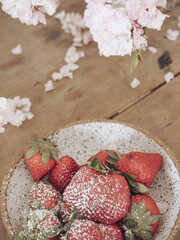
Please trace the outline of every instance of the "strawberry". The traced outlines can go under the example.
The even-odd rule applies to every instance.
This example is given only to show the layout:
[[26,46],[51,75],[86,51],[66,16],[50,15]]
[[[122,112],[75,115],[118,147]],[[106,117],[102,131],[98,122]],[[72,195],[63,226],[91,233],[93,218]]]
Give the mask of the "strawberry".
[[116,173],[112,173],[102,174],[87,166],[81,167],[65,190],[63,195],[63,199],[68,209],[72,209],[72,206],[76,206],[80,214],[82,214],[90,220],[99,221],[108,224],[114,223],[123,217],[127,214],[130,202],[130,191],[126,179],[122,176]]
[[43,208],[55,210],[57,212],[59,208],[61,201],[62,201],[60,193],[50,184],[42,181],[38,182],[40,183],[34,183],[30,191],[30,204],[33,209],[39,208]]
[[160,213],[158,208],[156,204],[153,199],[149,196],[144,194],[140,195],[133,195],[131,198],[131,204],[129,212],[124,218],[123,221],[124,221],[121,225],[122,227],[125,231],[125,237],[128,239],[133,239],[134,236],[144,240],[149,239],[147,240],[152,240],[152,235],[154,235],[159,225],[159,215]]
[[29,240],[36,240],[40,239],[45,240],[55,240],[57,235],[60,233],[60,223],[57,217],[51,212],[45,209],[43,210],[36,210],[34,211],[30,210],[30,212],[24,217],[23,230],[21,231],[12,238],[12,240],[26,239]]
[[60,214],[63,222],[67,222],[67,220],[71,215],[71,209],[68,209],[65,203],[62,201],[60,205]]
[[59,162],[55,167],[50,174],[50,175],[49,179],[52,184],[61,192],[63,192],[68,185],[75,174],[79,169],[80,167],[76,162],[74,159],[69,156],[63,156],[59,161]]
[[71,227],[68,233],[67,238],[69,240],[103,240],[103,237],[100,229],[98,225],[98,224],[95,223],[91,221],[87,220],[75,220],[71,226]]
[[58,161],[58,154],[59,150],[56,147],[56,143],[51,141],[50,139],[46,138],[44,140],[40,140],[36,137],[34,137],[33,141],[28,143],[24,143],[23,146],[26,148],[25,153],[25,160],[34,180],[39,180],[43,178],[49,171],[53,169],[56,164],[56,161]]
[[161,168],[163,160],[162,156],[160,154],[152,153],[136,152],[132,152],[125,155],[120,159],[118,161],[116,165],[118,171],[122,171],[135,176],[137,177],[133,181],[141,183],[144,184],[148,189],[154,180],[159,169]]
[[100,223],[102,224],[98,224],[99,227],[101,231],[103,238],[103,240],[124,240],[123,233],[123,232],[120,227],[116,224],[112,224],[108,225],[104,224]]
[[106,164],[107,166],[107,161],[108,161],[110,156],[112,156],[118,159],[121,157],[119,153],[118,153],[113,150],[103,150],[99,152],[91,157],[88,161],[92,161],[92,159],[97,158],[99,161],[101,165],[102,165]]

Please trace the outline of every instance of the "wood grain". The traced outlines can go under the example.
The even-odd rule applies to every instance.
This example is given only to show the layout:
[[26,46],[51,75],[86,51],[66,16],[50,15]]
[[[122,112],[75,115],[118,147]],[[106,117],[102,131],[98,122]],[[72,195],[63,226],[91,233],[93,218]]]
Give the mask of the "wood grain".
[[[29,97],[32,103],[32,111],[35,115],[34,119],[27,121],[19,128],[7,125],[5,133],[0,136],[0,160],[1,164],[0,173],[0,184],[5,174],[12,165],[18,154],[21,150],[21,143],[30,139],[35,135],[43,136],[52,129],[60,128],[70,122],[78,120],[97,118],[108,118],[119,112],[126,111],[118,117],[128,121],[140,123],[144,116],[144,112],[140,109],[134,110],[136,106],[143,105],[149,98],[155,94],[159,96],[159,101],[171,105],[166,110],[164,106],[163,118],[159,114],[161,108],[154,102],[152,97],[152,108],[154,113],[149,114],[149,123],[153,130],[158,132],[159,136],[164,139],[167,144],[174,145],[173,151],[178,149],[178,144],[173,135],[179,131],[179,117],[180,109],[176,109],[179,100],[178,89],[179,78],[175,79],[170,85],[166,85],[151,94],[152,91],[165,83],[164,78],[164,73],[170,70],[177,75],[180,71],[179,61],[180,57],[180,51],[176,51],[180,46],[180,37],[176,42],[172,42],[165,38],[165,34],[168,28],[177,29],[177,19],[180,10],[180,6],[173,10],[171,18],[167,19],[161,32],[155,31],[151,31],[147,32],[149,44],[158,48],[158,52],[154,55],[147,51],[143,53],[144,63],[139,66],[131,76],[130,72],[131,56],[106,58],[99,55],[96,43],[93,43],[86,47],[81,48],[85,53],[86,56],[78,62],[80,68],[74,72],[74,77],[72,80],[66,79],[54,83],[56,89],[48,93],[44,93],[44,85],[51,76],[52,72],[58,70],[64,63],[64,57],[67,49],[72,43],[72,37],[64,32],[61,28],[59,21],[51,17],[47,17],[47,25],[29,26],[20,23],[18,19],[13,19],[1,11],[0,14],[0,30],[1,34],[0,43],[0,96],[8,97],[12,98],[18,95],[21,97]],[[68,12],[76,11],[82,14],[85,8],[85,3],[81,0],[74,0],[72,1],[63,1],[60,7]],[[171,63],[165,62],[165,66],[161,69],[157,59],[162,56],[165,51],[169,52]],[[20,43],[24,51],[20,56],[11,55],[10,50]],[[135,76],[140,80],[141,84],[138,88],[134,89],[130,88],[130,83]],[[0,221],[0,231],[2,240],[7,240],[8,238],[2,223]],[[163,102],[164,90],[168,97],[173,99],[173,101]],[[176,95],[166,88],[173,85],[178,82],[173,89],[176,93]],[[138,111],[135,120],[130,107],[134,112]],[[166,125],[166,130],[159,128]],[[172,116],[169,114],[174,111]],[[165,116],[167,120],[163,120]]]

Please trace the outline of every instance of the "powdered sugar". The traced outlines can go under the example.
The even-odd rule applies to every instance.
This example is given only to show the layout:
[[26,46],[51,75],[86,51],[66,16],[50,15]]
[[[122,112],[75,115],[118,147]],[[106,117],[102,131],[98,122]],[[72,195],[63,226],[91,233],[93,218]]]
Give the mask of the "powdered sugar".
[[58,212],[58,211],[60,207],[61,201],[62,201],[60,193],[55,189],[52,185],[42,181],[38,182],[40,183],[33,183],[35,184],[31,187],[30,194],[30,201],[35,200],[39,202],[41,206],[41,208],[50,209],[54,212]]
[[[129,187],[125,179],[121,176],[117,174],[112,174],[102,175],[86,166],[84,166],[78,171],[75,176],[66,189],[63,195],[63,199],[67,207],[71,209],[74,204],[76,206],[80,214],[85,215],[88,219],[101,222],[108,223],[114,223],[126,215],[130,203],[129,200],[130,193],[129,191]],[[108,193],[111,192],[111,194]]]
[[112,224],[108,225],[104,224],[98,224],[99,227],[101,231],[103,238],[103,240],[122,240],[124,239],[122,231],[118,225],[116,224]]
[[99,226],[95,223],[91,221],[85,220],[75,220],[72,225],[69,232],[68,233],[68,239],[78,240],[82,239],[87,240],[95,240],[93,239],[99,240],[103,240],[103,239]]

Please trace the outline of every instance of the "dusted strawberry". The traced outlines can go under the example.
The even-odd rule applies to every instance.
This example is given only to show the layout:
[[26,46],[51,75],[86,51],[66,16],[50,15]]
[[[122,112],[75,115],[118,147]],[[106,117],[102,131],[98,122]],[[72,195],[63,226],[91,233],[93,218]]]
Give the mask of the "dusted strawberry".
[[68,218],[70,217],[72,212],[71,209],[70,210],[62,200],[60,207],[60,214],[63,222],[66,223]]
[[40,140],[36,137],[34,137],[33,141],[28,143],[23,143],[23,146],[26,148],[25,153],[25,160],[34,180],[39,180],[43,178],[49,171],[53,169],[56,164],[56,162],[58,159],[58,154],[59,150],[56,147],[56,143],[51,141],[50,139],[46,138],[44,140]]
[[38,183],[33,183],[35,184],[31,187],[30,194],[30,204],[33,209],[40,208],[52,209],[53,210],[58,211],[62,198],[60,194],[51,184],[41,181]]
[[120,227],[116,224],[109,224],[111,225],[103,224],[98,224],[99,227],[101,231],[103,238],[103,240],[124,240],[123,233],[123,232]]
[[34,239],[32,240],[44,239],[55,240],[57,235],[60,233],[60,223],[57,217],[51,212],[45,209],[43,210],[36,210],[34,211],[30,210],[30,212],[24,217],[23,230],[17,234],[11,239],[13,240],[26,239]]
[[156,204],[152,198],[150,196],[146,195],[133,195],[131,198],[131,204],[130,211],[124,218],[124,223],[122,223],[122,227],[125,231],[125,237],[128,239],[134,239],[133,236],[138,237],[141,239],[146,239],[150,240],[152,239],[152,235],[154,235],[159,225],[159,215],[160,213],[158,208]]
[[79,212],[90,220],[99,221],[108,224],[114,223],[123,217],[127,214],[130,202],[130,192],[129,187],[125,178],[119,174],[115,173],[102,174],[92,169],[87,166],[83,166],[76,174],[64,192],[63,199],[68,209],[72,209],[72,206],[76,206]]
[[74,159],[69,156],[63,156],[59,161],[59,162],[52,171],[49,178],[50,182],[61,192],[63,192],[70,182],[75,174],[79,169],[80,168],[79,166]]
[[69,240],[102,240],[104,239],[102,235],[101,231],[98,225],[98,224],[95,223],[91,221],[87,220],[75,220],[71,226],[71,227],[68,233],[67,238]]
[[138,182],[143,184],[147,187],[151,187],[150,186],[154,180],[158,171],[162,166],[163,159],[161,155],[160,154],[152,153],[134,152],[132,152],[125,155],[120,159],[118,161],[116,165],[118,171],[122,171],[135,176],[137,177],[133,181]]
[[99,152],[91,157],[88,161],[90,161],[95,158],[99,158],[98,159],[101,165],[107,164],[107,161],[109,161],[109,159],[112,155],[112,157],[117,159],[117,160],[122,156],[118,155],[120,154],[118,153],[113,150],[103,150]]

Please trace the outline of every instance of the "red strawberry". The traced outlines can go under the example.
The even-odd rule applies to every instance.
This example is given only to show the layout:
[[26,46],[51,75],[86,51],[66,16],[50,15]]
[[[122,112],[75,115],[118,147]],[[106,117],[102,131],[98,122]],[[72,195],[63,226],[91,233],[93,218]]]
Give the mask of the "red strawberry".
[[91,221],[87,220],[75,220],[71,226],[71,227],[68,233],[67,238],[69,240],[103,240],[103,237],[100,229],[98,225],[98,224],[95,223]]
[[140,238],[141,239],[152,239],[152,235],[154,235],[159,225],[159,215],[160,213],[158,208],[156,204],[152,198],[150,196],[146,195],[133,195],[131,198],[131,203],[130,212],[126,215],[124,219],[124,224],[123,222],[122,227],[125,231],[125,235],[128,239],[132,239],[129,237],[135,236]]
[[71,213],[72,213],[71,209],[68,209],[65,203],[62,201],[61,203],[60,210],[60,214],[63,222],[67,222],[67,218],[70,217]]
[[50,182],[61,192],[63,192],[70,182],[75,174],[79,169],[80,167],[76,162],[74,159],[69,156],[63,156],[59,161],[59,162],[52,171],[49,178]]
[[115,173],[102,174],[92,169],[87,166],[83,166],[76,174],[64,192],[63,199],[68,209],[72,209],[72,206],[76,206],[80,214],[84,215],[90,220],[99,221],[107,224],[114,223],[123,217],[127,214],[130,202],[130,192],[129,187],[125,178],[119,174]]
[[62,199],[60,194],[51,184],[40,181],[39,183],[35,183],[31,188],[30,193],[30,204],[33,209],[40,208],[52,209],[58,211]]
[[112,224],[108,225],[104,224],[98,224],[99,227],[101,231],[103,238],[103,240],[124,240],[123,233],[123,232],[120,227],[116,224]]
[[14,236],[13,240],[24,239],[44,239],[55,240],[57,235],[60,233],[60,223],[57,217],[51,212],[45,209],[43,210],[38,210],[32,211],[31,209],[27,216],[24,216],[23,230]]
[[112,156],[116,158],[117,158],[117,160],[121,157],[113,150],[103,150],[99,152],[91,157],[88,161],[90,161],[95,158],[99,158],[98,159],[101,165],[107,164],[106,160],[107,161],[108,161],[110,156]]
[[136,182],[142,183],[143,184],[147,187],[151,187],[150,186],[154,180],[159,169],[161,168],[163,160],[162,156],[160,154],[152,153],[134,152],[130,152],[132,153],[125,154],[123,158],[119,159],[116,165],[118,171],[122,171],[135,176],[137,177],[133,180]]
[[[60,223],[58,218],[53,214],[49,211],[44,218],[44,219],[39,222],[40,225],[43,230],[43,232],[45,232],[46,234],[46,230],[47,228],[47,235],[50,235],[53,237],[48,239],[51,240],[55,240],[57,235],[58,235],[60,228]],[[50,231],[50,234],[49,233]]]
[[59,151],[56,147],[56,143],[51,141],[50,139],[46,138],[44,140],[40,140],[36,137],[35,137],[32,142],[22,144],[26,148],[25,153],[25,160],[34,180],[39,180],[45,176],[49,171],[53,169],[56,164],[56,160],[58,160],[58,151]]

